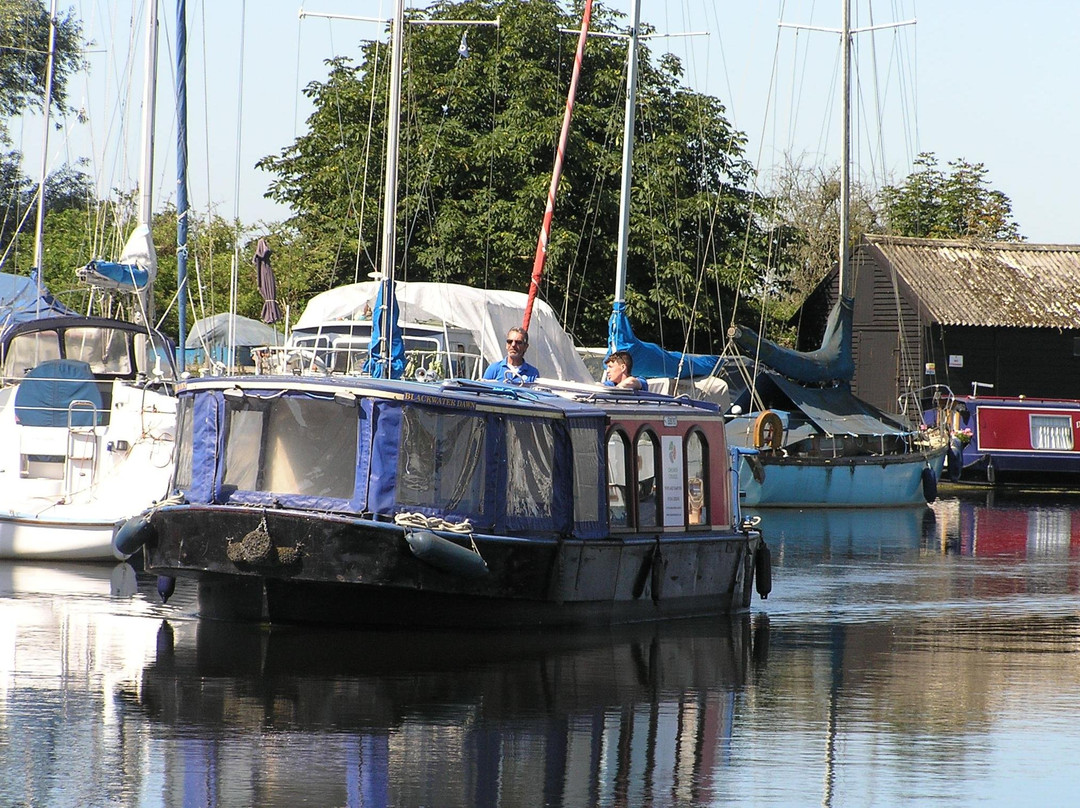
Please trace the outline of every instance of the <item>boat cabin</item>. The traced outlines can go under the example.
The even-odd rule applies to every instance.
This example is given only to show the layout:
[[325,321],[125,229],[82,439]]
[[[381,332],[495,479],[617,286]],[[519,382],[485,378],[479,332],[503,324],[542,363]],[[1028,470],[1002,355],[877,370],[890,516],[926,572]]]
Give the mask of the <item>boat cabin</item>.
[[491,383],[454,381],[432,384],[353,378],[292,376],[189,380],[179,386],[178,461],[173,488],[193,504],[269,507],[347,514],[391,522],[413,514],[478,533],[594,538],[636,533],[661,534],[733,526],[730,477],[722,414],[714,406],[684,399],[589,389],[508,388]]

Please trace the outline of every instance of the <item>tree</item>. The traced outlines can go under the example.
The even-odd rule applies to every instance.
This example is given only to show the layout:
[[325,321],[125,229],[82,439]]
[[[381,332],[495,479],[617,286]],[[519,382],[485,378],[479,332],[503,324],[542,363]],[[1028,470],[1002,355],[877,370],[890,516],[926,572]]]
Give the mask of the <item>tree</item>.
[[[42,108],[45,94],[46,66],[49,50],[50,22],[48,6],[43,0],[0,0],[0,120],[19,114],[27,108]],[[57,17],[51,103],[61,108],[66,102],[68,76],[81,65],[82,33],[81,22],[75,18],[73,9]]]
[[886,232],[895,235],[930,238],[966,238],[1013,241],[1022,240],[1017,223],[1012,218],[1011,200],[1003,193],[988,187],[986,166],[982,163],[970,163],[963,159],[950,161],[948,174],[939,168],[936,156],[932,153],[922,153],[915,160],[916,170],[897,186],[887,186],[881,190],[882,210]]
[[[471,0],[436,5],[419,14],[436,18],[501,19],[501,27],[469,29],[467,59],[459,54],[462,31],[439,26],[409,26],[406,38],[398,234],[399,277],[465,283],[482,287],[526,290],[552,168],[573,57],[573,40],[558,30],[580,24],[553,0]],[[724,338],[716,290],[731,296],[748,227],[755,250],[762,240],[752,221],[746,185],[753,170],[743,155],[744,137],[727,123],[721,101],[680,87],[681,66],[672,56],[653,61],[642,52],[627,300],[633,318],[648,339],[675,333],[681,346],[697,325],[698,349],[711,350]],[[308,293],[357,280],[378,267],[388,60],[383,43],[368,43],[358,66],[344,59],[330,60],[328,78],[305,89],[315,105],[306,133],[277,155],[264,158],[258,166],[274,174],[270,196],[291,206],[295,261],[288,274],[303,273]],[[581,343],[603,342],[614,279],[626,44],[594,37],[587,48],[541,292]],[[595,30],[614,30],[621,18],[599,6],[592,17]]]
[[[802,161],[788,155],[783,166],[775,171],[771,180],[771,189],[765,205],[773,222],[772,228],[778,272],[772,285],[780,294],[783,308],[794,311],[837,263],[840,243],[840,166],[828,168],[804,165]],[[849,243],[854,243],[865,233],[876,228],[876,219],[872,192],[863,184],[853,181],[849,193]]]

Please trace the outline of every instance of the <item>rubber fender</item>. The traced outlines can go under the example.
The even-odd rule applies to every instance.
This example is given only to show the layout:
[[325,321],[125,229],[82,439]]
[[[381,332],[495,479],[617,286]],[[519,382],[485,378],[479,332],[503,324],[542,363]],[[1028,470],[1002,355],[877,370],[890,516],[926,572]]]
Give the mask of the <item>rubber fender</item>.
[[176,579],[168,576],[158,576],[157,581],[157,590],[163,602],[165,604],[175,591]]
[[937,499],[937,480],[932,469],[928,465],[922,470],[922,485],[924,497],[929,504]]
[[134,553],[150,540],[156,536],[156,530],[151,523],[149,514],[141,514],[126,521],[115,533],[113,539],[113,546],[116,552],[126,558]]
[[405,537],[411,552],[420,560],[446,572],[469,578],[478,578],[487,575],[489,570],[485,560],[476,552],[426,530],[408,532]]
[[754,556],[755,580],[755,584],[757,592],[762,599],[767,599],[772,590],[771,563],[771,552],[766,544],[762,542]]
[[962,466],[962,452],[963,448],[959,439],[954,437],[951,440],[946,454],[945,465],[949,480],[953,482],[957,482],[961,476]]

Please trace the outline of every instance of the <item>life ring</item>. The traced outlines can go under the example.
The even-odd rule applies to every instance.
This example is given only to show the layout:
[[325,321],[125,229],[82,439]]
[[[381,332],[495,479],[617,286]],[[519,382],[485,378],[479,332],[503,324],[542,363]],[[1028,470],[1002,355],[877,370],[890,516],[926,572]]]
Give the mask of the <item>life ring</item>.
[[759,415],[754,426],[754,447],[758,449],[769,448],[775,451],[780,449],[783,439],[783,425],[779,415],[769,409]]

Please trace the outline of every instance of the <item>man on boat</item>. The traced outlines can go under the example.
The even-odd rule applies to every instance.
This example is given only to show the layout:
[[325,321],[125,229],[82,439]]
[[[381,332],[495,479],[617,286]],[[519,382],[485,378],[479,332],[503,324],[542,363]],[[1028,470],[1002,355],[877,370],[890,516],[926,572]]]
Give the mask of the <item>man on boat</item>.
[[605,361],[605,372],[603,382],[604,386],[612,386],[633,391],[648,390],[646,379],[632,375],[633,359],[628,351],[614,351]]
[[540,375],[538,369],[525,361],[524,357],[528,347],[528,333],[522,329],[515,327],[508,331],[506,339],[506,348],[507,354],[505,358],[490,365],[484,373],[484,379],[503,382],[520,383],[534,382]]

